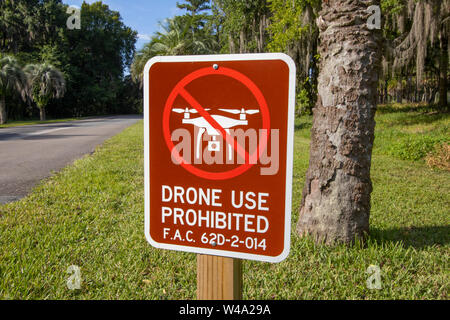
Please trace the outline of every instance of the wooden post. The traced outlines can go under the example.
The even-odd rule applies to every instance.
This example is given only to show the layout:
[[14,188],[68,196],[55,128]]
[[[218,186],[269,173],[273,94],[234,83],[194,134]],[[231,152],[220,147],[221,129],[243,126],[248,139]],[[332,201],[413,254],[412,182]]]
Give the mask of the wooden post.
[[242,265],[240,259],[236,259],[224,257],[198,254],[197,257],[197,300],[238,300],[242,299]]

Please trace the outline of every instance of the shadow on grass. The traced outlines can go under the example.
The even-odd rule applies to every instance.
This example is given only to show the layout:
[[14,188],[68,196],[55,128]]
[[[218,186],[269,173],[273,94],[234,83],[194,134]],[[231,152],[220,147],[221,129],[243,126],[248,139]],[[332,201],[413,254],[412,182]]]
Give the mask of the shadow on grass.
[[310,129],[312,127],[312,123],[308,122],[298,122],[300,123],[295,123],[294,130],[295,128],[295,132],[296,131],[304,129]]
[[433,246],[442,246],[450,243],[450,224],[445,226],[436,226],[414,227],[415,226],[407,227],[403,227],[384,229],[373,227],[370,230],[370,237],[381,242],[402,242],[405,247],[413,247],[417,249],[425,248]]
[[377,106],[377,113],[383,114],[392,113],[416,112],[427,114],[425,113],[431,113],[435,112],[442,113],[447,113],[450,111],[437,105],[412,104],[387,104],[381,105],[381,104]]
[[395,119],[396,120],[391,121],[391,125],[398,126],[421,125],[432,124],[436,122],[450,117],[450,114],[438,113],[434,114],[403,114]]
[[56,134],[50,135],[37,135],[39,134],[33,135],[24,135],[13,133],[9,133],[11,134],[5,134],[0,136],[0,141],[17,140],[45,140],[60,139],[73,137],[92,136],[90,135],[79,134],[73,135],[74,134],[66,135],[54,135]]

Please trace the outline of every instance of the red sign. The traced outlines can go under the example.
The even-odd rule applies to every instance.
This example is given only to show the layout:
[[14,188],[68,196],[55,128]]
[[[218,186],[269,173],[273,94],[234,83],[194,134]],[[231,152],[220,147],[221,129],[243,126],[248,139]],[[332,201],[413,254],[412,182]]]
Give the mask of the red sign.
[[144,71],[145,171],[145,233],[148,240],[154,247],[239,258],[275,262],[283,260],[289,252],[290,232],[293,132],[295,83],[295,65],[289,57],[283,54],[247,54],[241,55],[190,56],[178,57],[155,57],[148,62]]

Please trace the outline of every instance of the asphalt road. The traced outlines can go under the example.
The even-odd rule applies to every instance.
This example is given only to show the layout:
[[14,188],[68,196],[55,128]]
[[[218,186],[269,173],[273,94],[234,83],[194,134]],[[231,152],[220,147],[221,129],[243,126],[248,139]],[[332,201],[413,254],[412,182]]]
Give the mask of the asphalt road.
[[16,201],[28,194],[39,181],[51,175],[52,171],[58,171],[83,155],[94,152],[96,146],[141,119],[141,116],[133,115],[125,116],[97,117],[83,120],[49,124],[35,125],[7,128],[0,128],[0,204]]

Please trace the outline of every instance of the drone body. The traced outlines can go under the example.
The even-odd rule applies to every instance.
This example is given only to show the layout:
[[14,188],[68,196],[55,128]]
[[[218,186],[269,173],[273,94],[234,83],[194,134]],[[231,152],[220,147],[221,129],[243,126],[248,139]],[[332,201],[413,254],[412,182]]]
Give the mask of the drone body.
[[[209,136],[217,136],[221,134],[206,120],[202,116],[197,118],[189,119],[183,119],[182,122],[184,124],[191,124],[199,128],[204,128]],[[244,125],[242,126],[248,125],[248,120],[241,120],[227,117],[219,115],[212,115],[211,117],[224,129],[229,129],[234,127]]]
[[[212,141],[208,141],[208,151],[220,151],[220,145],[219,141],[216,141],[217,137],[221,135],[204,117],[191,118],[189,114],[199,112],[195,109],[187,109],[174,108],[172,111],[185,114],[182,120],[182,124],[191,124],[198,128],[197,143],[196,157],[200,158],[200,148],[203,135],[206,131],[209,136],[212,136]],[[247,126],[248,122],[246,118],[246,114],[255,114],[259,112],[259,110],[232,109],[219,109],[220,111],[235,114],[239,114],[240,118],[238,119],[227,117],[220,115],[211,115],[212,118],[224,129],[227,134],[230,134],[230,129],[239,126]],[[228,144],[229,152],[229,157],[231,157],[232,146]],[[209,111],[211,109],[205,109],[205,111]]]

